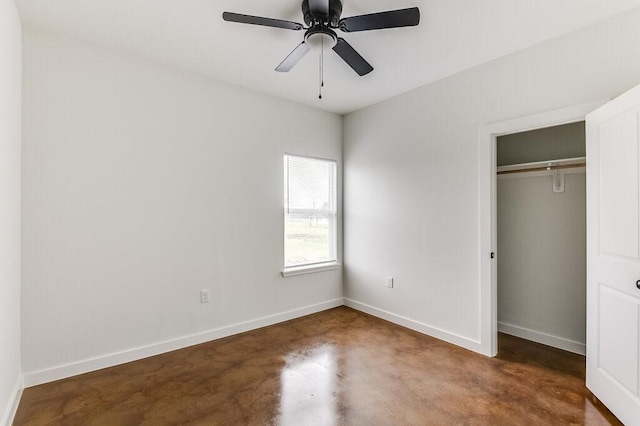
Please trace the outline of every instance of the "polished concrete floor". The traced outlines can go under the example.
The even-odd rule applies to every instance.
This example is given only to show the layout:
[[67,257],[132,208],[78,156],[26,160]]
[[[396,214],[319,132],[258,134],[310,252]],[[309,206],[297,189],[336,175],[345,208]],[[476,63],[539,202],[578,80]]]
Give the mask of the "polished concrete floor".
[[288,322],[131,363],[25,389],[15,420],[15,425],[272,425],[434,425],[463,424],[520,425],[619,424],[584,386],[585,361],[583,357],[504,335],[500,335],[500,356],[491,359],[344,307],[341,307]]

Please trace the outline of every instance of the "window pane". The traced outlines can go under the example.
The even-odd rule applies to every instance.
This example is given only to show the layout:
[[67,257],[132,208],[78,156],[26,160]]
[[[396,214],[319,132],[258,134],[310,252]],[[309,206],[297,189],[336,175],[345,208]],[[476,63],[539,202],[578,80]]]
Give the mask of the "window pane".
[[285,267],[298,266],[336,261],[336,185],[335,162],[331,161],[289,156],[285,157]]
[[288,209],[302,209],[306,210],[313,209],[333,210],[331,193],[332,191],[334,162],[330,161],[288,156],[288,179],[289,185],[287,193],[288,197]]

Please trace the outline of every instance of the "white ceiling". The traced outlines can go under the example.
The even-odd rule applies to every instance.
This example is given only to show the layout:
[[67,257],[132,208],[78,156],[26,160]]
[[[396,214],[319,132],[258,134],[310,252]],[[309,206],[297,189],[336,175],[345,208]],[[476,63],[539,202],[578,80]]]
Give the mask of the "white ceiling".
[[302,40],[303,32],[224,22],[221,13],[227,11],[302,22],[299,0],[15,0],[23,23],[131,53],[149,59],[169,64],[241,86],[340,114],[351,112],[468,68],[555,37],[640,6],[639,0],[343,0],[343,17],[416,6],[421,10],[421,22],[418,27],[340,34],[376,69],[366,76],[360,77],[330,50],[325,56],[323,100],[318,100],[318,57],[311,52],[289,73],[278,73],[273,70]]

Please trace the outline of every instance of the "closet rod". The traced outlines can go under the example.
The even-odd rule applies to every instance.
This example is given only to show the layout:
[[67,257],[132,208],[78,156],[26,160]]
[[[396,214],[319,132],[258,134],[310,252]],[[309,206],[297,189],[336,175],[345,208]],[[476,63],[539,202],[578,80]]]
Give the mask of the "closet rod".
[[496,172],[498,175],[507,174],[522,173],[526,172],[549,171],[563,169],[575,168],[579,168],[586,167],[586,163],[579,163],[575,164],[557,165],[548,166],[534,167],[526,168],[515,170],[505,170]]

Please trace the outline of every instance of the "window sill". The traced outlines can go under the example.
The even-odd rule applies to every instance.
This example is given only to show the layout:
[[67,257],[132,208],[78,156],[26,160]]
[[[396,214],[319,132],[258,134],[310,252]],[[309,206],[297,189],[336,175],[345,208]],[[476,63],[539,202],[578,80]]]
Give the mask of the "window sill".
[[314,265],[297,267],[287,268],[281,272],[283,277],[288,277],[300,275],[320,272],[338,269],[342,267],[341,263],[333,262],[319,265]]

